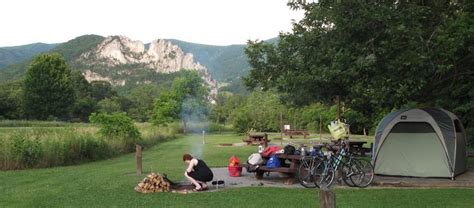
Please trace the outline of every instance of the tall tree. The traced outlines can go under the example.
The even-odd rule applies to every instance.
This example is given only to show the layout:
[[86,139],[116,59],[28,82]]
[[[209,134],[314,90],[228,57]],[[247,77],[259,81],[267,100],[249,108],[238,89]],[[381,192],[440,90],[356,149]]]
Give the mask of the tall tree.
[[112,89],[112,85],[109,82],[105,81],[93,81],[90,83],[91,95],[96,101],[99,101],[106,98],[110,98],[115,96],[118,94]]
[[85,122],[89,122],[89,115],[96,110],[97,106],[97,102],[91,97],[91,93],[92,89],[91,85],[85,78],[80,71],[73,71],[71,75],[73,86],[75,93],[76,100],[73,106],[72,111],[72,120]]
[[139,121],[147,121],[150,119],[153,112],[154,100],[159,96],[162,89],[158,85],[150,84],[145,85],[140,85],[131,90],[129,94],[126,97],[131,101],[131,105],[128,111],[129,115],[133,118]]
[[[443,103],[457,103],[472,102],[473,98],[469,90],[474,88],[474,73],[472,69],[474,48],[472,46],[474,36],[472,4],[464,4],[458,1],[371,1],[364,3],[357,1],[339,1],[321,0],[317,2],[293,1],[289,4],[291,8],[304,10],[306,16],[294,25],[292,32],[281,34],[278,44],[270,44],[259,41],[249,41],[246,51],[252,69],[245,81],[248,87],[262,89],[276,89],[283,94],[286,99],[295,104],[304,105],[317,101],[331,101],[336,95],[340,95],[350,107],[375,121],[382,114],[393,109],[402,107],[412,102],[427,106],[439,106],[449,108],[453,105],[439,105]],[[464,105],[463,111],[473,112],[473,107]],[[463,96],[453,97],[450,92],[454,92]]]
[[153,118],[153,122],[157,124],[163,124],[170,121],[180,119],[182,122],[185,131],[189,122],[196,119],[204,120],[208,113],[207,108],[207,102],[208,90],[205,86],[203,81],[196,71],[189,71],[183,75],[185,76],[175,78],[170,91],[164,92],[160,94],[155,103]]
[[234,109],[233,110],[230,115],[230,119],[234,128],[239,132],[242,133],[249,131],[250,129],[254,129],[258,131],[280,131],[280,115],[286,108],[281,104],[277,94],[268,92],[255,91],[248,96],[244,103]]
[[0,119],[21,119],[23,115],[22,107],[23,97],[23,81],[12,81],[0,84]]
[[159,125],[165,125],[165,124],[173,121],[179,118],[180,105],[179,101],[175,95],[170,91],[165,91],[160,94],[160,95],[156,100],[154,104],[154,109],[153,113],[152,118],[153,123]]
[[42,54],[34,58],[30,65],[29,65],[24,84],[24,100],[25,112],[29,119],[35,119],[44,120],[51,116],[62,119],[68,119],[72,105],[75,100],[74,91],[71,79],[71,71],[67,66],[63,58],[57,53],[52,54]]

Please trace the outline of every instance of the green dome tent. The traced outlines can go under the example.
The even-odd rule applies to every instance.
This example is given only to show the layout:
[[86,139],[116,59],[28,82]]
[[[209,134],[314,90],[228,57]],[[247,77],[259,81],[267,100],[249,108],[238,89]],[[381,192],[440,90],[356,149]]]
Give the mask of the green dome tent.
[[452,113],[442,109],[425,108],[427,109],[406,109],[390,113],[381,121],[377,127],[373,149],[372,161],[374,165],[376,174],[399,176],[432,177],[448,177],[452,179],[467,170],[466,139],[466,134],[463,126],[458,117]]

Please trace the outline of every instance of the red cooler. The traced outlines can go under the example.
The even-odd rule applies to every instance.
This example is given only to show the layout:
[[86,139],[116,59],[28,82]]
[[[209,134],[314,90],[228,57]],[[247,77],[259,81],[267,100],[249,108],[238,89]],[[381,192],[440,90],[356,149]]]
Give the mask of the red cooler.
[[241,176],[242,168],[243,167],[237,166],[228,166],[229,176],[234,177],[239,177]]
[[239,166],[240,161],[239,160],[236,156],[232,156],[230,159],[228,168],[229,174],[232,177],[240,177],[241,175],[242,169],[243,168]]

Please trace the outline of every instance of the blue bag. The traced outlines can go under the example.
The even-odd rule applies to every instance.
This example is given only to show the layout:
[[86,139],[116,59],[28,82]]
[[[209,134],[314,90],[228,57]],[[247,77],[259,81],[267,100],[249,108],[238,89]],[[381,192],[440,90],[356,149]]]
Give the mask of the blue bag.
[[277,168],[281,166],[280,161],[280,160],[275,154],[271,156],[267,162],[266,167],[269,168]]

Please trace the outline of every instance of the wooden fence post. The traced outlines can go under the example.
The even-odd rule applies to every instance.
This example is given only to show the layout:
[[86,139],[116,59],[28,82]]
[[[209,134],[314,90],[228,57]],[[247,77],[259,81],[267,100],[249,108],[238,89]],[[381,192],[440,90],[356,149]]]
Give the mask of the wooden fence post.
[[138,175],[142,175],[142,146],[138,144],[136,144],[136,174]]
[[321,187],[319,194],[320,200],[320,207],[323,208],[336,208],[336,196],[334,190],[330,189],[326,187]]
[[282,112],[280,112],[280,137],[281,135],[280,140],[281,138],[280,143],[281,146],[283,143],[282,144],[283,140],[283,133],[284,129],[283,122]]
[[263,143],[263,148],[269,147],[268,146],[268,137],[267,133],[264,134]]

